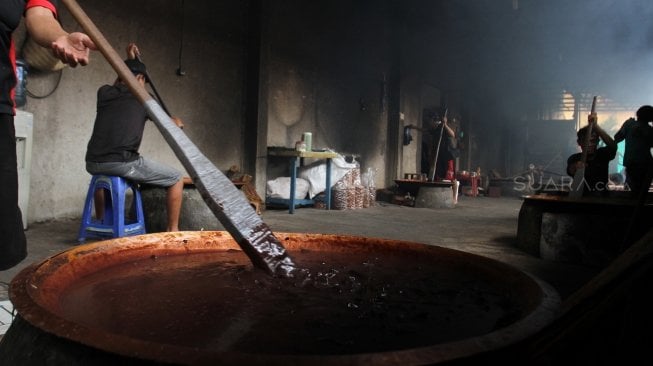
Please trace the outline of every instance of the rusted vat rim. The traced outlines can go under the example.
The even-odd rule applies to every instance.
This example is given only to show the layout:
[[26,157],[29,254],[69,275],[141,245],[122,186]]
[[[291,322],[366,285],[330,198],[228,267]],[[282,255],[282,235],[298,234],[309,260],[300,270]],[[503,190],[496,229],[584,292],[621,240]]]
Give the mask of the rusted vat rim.
[[175,255],[198,252],[240,248],[226,231],[204,231],[198,232],[158,233],[109,240],[78,246],[23,269],[11,282],[10,298],[20,316],[36,327],[48,333],[108,352],[130,357],[169,363],[202,365],[207,364],[285,364],[356,365],[371,364],[394,365],[432,364],[480,354],[513,344],[535,333],[553,321],[560,306],[559,295],[549,285],[530,275],[498,261],[477,255],[451,249],[405,241],[340,235],[285,233],[274,233],[289,252],[301,249],[329,252],[374,252],[387,251],[420,256],[427,255],[446,259],[448,263],[489,276],[494,276],[508,286],[522,288],[529,307],[524,318],[505,327],[484,335],[430,346],[396,351],[347,355],[260,355],[231,352],[219,352],[178,345],[156,343],[88,327],[63,318],[51,309],[58,309],[58,296],[67,285],[82,276],[116,264],[139,260],[153,256]]

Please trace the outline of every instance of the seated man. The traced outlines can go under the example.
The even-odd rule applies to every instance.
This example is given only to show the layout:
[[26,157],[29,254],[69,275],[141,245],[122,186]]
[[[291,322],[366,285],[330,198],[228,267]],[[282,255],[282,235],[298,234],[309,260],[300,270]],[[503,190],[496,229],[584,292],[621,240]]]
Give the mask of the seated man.
[[[88,144],[86,156],[86,170],[93,175],[103,174],[107,175],[120,176],[131,181],[153,185],[167,188],[167,231],[179,231],[178,227],[183,191],[183,183],[182,174],[174,168],[145,158],[138,153],[141,142],[147,117],[147,113],[144,107],[130,91],[124,81],[117,79],[113,85],[104,85],[99,88],[97,96],[97,113],[92,135]],[[145,65],[137,59],[138,49],[135,44],[130,44],[127,49],[128,58],[125,62],[140,84],[144,87],[146,71]],[[96,194],[96,209],[103,197]]]
[[[614,140],[598,125],[596,114],[589,114],[588,121],[592,127],[588,145],[584,146],[589,126],[582,127],[577,133],[577,141],[582,151],[586,151],[587,155],[585,164],[584,179],[582,183],[584,195],[606,195],[608,192],[608,172],[609,162],[616,157],[617,146]],[[567,163],[567,173],[573,177],[578,169],[583,167],[582,157],[582,153],[576,153],[569,157]],[[598,149],[599,138],[607,145]]]

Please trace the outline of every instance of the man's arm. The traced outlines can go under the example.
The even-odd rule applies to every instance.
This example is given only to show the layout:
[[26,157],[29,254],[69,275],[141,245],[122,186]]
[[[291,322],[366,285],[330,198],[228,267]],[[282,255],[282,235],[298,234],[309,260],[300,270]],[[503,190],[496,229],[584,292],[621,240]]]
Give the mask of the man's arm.
[[615,135],[614,138],[615,142],[618,143],[624,140],[625,138],[625,130],[628,123],[629,125],[630,121],[635,121],[633,120],[635,119],[631,118],[627,120],[622,124],[622,125]]
[[598,118],[596,112],[588,114],[588,125],[591,125],[593,131],[596,131],[599,136],[604,142],[608,148],[612,151],[617,151],[617,146],[614,140],[599,126],[598,122]]
[[457,149],[457,139],[456,139],[454,130],[448,125],[448,118],[445,116],[443,119],[443,127],[450,139],[449,138],[450,143],[450,147],[453,149]]
[[420,132],[424,132],[424,129],[418,126],[411,124],[404,126],[407,128],[414,129]]
[[126,51],[128,60],[129,59],[136,59],[140,57],[140,52],[136,44],[135,43],[131,43],[127,46]]
[[25,24],[30,35],[39,45],[51,49],[54,55],[63,62],[73,67],[80,65],[88,65],[90,50],[95,50],[96,46],[93,42],[86,34],[78,32],[69,33],[64,30],[56,20],[52,11],[44,7],[36,6],[28,9],[25,14]]
[[580,160],[580,154],[573,154],[568,158],[567,163],[567,168],[566,170],[568,175],[573,177],[575,174],[577,169],[581,167],[582,167],[582,163]]
[[443,125],[447,133],[450,137],[455,138],[455,133],[452,128],[448,125],[448,118],[445,116],[443,119]]
[[617,150],[617,144],[613,138],[604,130],[597,124],[594,127],[597,132],[606,145],[610,150],[615,151]]

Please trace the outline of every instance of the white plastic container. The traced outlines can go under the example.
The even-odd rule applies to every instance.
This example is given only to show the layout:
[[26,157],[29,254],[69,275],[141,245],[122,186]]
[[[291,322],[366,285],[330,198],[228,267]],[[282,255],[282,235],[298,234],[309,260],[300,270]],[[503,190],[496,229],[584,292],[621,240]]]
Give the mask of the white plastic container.
[[312,151],[312,133],[310,132],[304,132],[302,138],[302,142],[303,140],[306,146],[306,150],[304,151]]
[[16,110],[16,115],[14,121],[16,133],[17,166],[18,174],[19,200],[18,204],[22,213],[23,228],[27,229],[29,199],[30,183],[31,160],[32,150],[33,122],[33,114],[20,110]]

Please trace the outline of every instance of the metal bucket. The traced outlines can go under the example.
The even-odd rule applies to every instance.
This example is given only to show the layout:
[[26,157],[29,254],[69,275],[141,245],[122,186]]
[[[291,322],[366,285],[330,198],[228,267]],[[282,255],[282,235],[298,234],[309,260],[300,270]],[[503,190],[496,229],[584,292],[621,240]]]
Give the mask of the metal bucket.
[[301,269],[293,278],[272,278],[253,267],[227,232],[207,231],[150,234],[104,241],[76,247],[25,268],[11,281],[10,298],[19,313],[0,344],[0,358],[11,364],[30,365],[54,364],[71,365],[245,364],[324,365],[395,365],[436,364],[450,361],[484,359],[529,337],[552,321],[559,306],[559,295],[544,283],[508,265],[483,257],[454,250],[411,242],[351,236],[275,233]]

